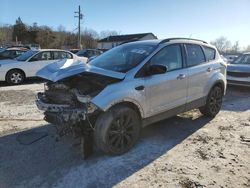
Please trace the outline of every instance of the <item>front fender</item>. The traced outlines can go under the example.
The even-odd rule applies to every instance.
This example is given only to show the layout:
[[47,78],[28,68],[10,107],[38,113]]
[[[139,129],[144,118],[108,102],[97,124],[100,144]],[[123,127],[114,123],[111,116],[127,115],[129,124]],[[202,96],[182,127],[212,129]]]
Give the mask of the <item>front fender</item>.
[[116,104],[123,102],[128,102],[132,103],[137,107],[140,112],[142,119],[144,116],[144,111],[145,95],[145,91],[140,91],[134,90],[135,86],[133,82],[125,82],[124,81],[114,84],[108,86],[96,96],[95,97],[91,99],[91,102],[97,106],[102,110],[105,111]]

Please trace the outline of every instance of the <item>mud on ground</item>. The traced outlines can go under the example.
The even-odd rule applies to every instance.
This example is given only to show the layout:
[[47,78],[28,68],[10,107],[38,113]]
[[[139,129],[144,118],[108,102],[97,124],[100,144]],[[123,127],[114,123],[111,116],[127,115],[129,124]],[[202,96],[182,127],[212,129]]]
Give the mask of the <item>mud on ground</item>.
[[[36,107],[34,101],[36,92],[43,90],[43,84],[35,84],[31,83],[22,86],[0,87],[0,187],[108,187],[181,187],[185,188],[202,187],[250,187],[250,89],[235,87],[230,87],[225,98],[221,112],[213,119],[205,118],[196,110],[191,111],[146,127],[143,131],[139,143],[129,152],[121,156],[107,156],[98,150],[89,160],[84,161],[79,150],[79,145],[74,143],[71,137],[65,137],[58,141],[56,137],[56,131],[53,125],[47,124],[43,119],[43,115]],[[22,134],[31,132],[47,132],[47,136],[29,145],[23,145],[18,142],[17,137]]]

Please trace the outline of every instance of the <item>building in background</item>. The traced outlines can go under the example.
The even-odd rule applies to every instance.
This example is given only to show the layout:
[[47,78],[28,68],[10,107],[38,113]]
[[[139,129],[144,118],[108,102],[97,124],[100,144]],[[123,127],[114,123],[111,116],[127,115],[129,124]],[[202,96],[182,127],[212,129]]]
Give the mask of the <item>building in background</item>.
[[102,39],[98,41],[98,49],[103,50],[108,50],[121,44],[124,43],[131,41],[137,40],[141,41],[144,40],[157,39],[157,37],[152,33],[138,33],[140,34],[136,34],[120,35],[110,36]]

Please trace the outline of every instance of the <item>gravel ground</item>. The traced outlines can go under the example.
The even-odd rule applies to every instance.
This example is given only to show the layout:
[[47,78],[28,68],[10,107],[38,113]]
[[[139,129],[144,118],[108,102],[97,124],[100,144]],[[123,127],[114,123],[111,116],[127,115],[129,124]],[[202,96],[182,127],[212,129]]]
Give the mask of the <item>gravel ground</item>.
[[[36,107],[34,101],[36,92],[43,90],[43,83],[30,83],[20,86],[4,86],[0,88],[0,188],[15,187],[92,187],[169,187],[181,187],[185,188],[204,187],[250,187],[250,89],[237,87],[230,87],[227,92],[222,109],[216,118],[212,119],[205,118],[196,110],[191,111],[146,127],[143,131],[139,143],[129,152],[121,156],[110,157],[97,150],[90,159],[84,161],[79,150],[79,144],[73,141],[71,137],[63,137],[58,141],[54,126],[43,121],[43,115]],[[18,139],[20,135],[35,133],[47,133],[45,137],[29,145],[22,145]]]

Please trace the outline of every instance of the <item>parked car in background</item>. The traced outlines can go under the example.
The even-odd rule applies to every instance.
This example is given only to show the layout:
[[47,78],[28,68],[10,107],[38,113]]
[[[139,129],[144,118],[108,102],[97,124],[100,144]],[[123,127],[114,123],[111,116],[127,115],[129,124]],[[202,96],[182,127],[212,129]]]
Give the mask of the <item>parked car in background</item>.
[[7,59],[13,59],[19,56],[25,52],[29,50],[26,48],[22,48],[14,47],[12,48],[8,48],[0,52],[0,60]]
[[224,55],[225,59],[226,58],[228,63],[232,63],[238,56],[239,55]]
[[250,88],[250,52],[243,54],[236,59],[230,64],[228,65],[227,72],[227,78],[228,84],[232,85],[249,86]]
[[228,59],[226,58],[222,55],[220,55],[224,62],[228,64]]
[[81,49],[69,49],[70,50],[67,50],[71,52],[75,54]]
[[63,70],[50,65],[40,70],[37,75],[48,80],[44,93],[38,93],[37,107],[45,112],[45,120],[58,126],[59,130],[63,132],[67,130],[74,131],[82,135],[84,142],[84,146],[91,144],[93,139],[96,145],[103,151],[109,154],[116,155],[122,154],[126,152],[134,146],[138,140],[142,128],[148,125],[175,115],[195,108],[199,108],[200,112],[205,115],[211,117],[215,117],[220,110],[222,104],[222,100],[226,90],[226,64],[221,58],[215,47],[203,41],[193,39],[179,38],[172,38],[163,40],[154,40],[140,41],[123,44],[113,48],[92,60],[89,64],[81,64],[69,67]]
[[75,54],[81,57],[85,57],[90,58],[94,56],[98,56],[103,53],[102,52],[101,50],[93,49],[84,49],[79,51]]
[[72,53],[68,51],[53,49],[44,49],[42,50],[30,50],[17,57],[16,59],[11,60],[0,60],[0,81],[5,81],[12,85],[15,84],[21,84],[25,79],[26,78],[35,76],[37,71],[49,64],[50,64],[61,59],[71,59],[75,61],[79,60],[83,63],[87,63],[87,58],[83,57],[79,57]]

